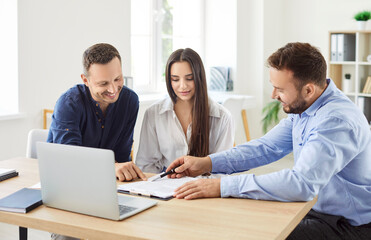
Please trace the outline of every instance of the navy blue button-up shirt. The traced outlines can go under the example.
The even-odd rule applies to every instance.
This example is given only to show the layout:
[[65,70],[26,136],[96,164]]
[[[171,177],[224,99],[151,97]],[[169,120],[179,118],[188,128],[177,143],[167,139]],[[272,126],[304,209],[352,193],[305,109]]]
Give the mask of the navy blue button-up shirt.
[[79,84],[71,88],[60,97],[55,105],[48,137],[47,142],[75,145],[113,150],[115,154],[115,160],[118,162],[126,162],[131,160],[130,156],[133,140],[133,132],[139,107],[139,102],[138,97],[135,92],[124,86],[120,93],[118,100],[107,107],[106,116],[103,115],[98,103],[92,98],[88,87],[82,84]]

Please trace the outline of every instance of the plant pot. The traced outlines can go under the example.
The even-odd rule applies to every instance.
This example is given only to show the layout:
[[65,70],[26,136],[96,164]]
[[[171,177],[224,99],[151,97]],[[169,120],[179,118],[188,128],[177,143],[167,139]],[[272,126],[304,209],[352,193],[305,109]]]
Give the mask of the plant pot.
[[360,30],[365,30],[367,21],[357,21],[357,29]]

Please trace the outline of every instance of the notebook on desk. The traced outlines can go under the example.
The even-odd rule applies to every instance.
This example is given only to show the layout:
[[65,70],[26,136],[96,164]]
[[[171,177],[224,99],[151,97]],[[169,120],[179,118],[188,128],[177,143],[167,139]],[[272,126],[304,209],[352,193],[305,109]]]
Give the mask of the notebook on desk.
[[157,204],[154,200],[118,195],[116,182],[114,153],[110,150],[84,147],[49,143],[37,142],[37,153],[39,164],[39,168],[42,198],[44,205],[51,207],[94,216],[116,220],[121,220],[138,213]]

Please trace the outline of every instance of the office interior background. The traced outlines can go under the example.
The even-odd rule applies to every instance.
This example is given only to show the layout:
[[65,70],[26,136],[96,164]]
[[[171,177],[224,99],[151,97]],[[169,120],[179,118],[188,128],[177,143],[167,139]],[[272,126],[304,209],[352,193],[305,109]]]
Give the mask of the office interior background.
[[[148,70],[158,59],[151,55],[151,59],[141,59],[142,65],[133,53],[133,49],[141,42],[131,40],[141,34],[133,28],[133,19],[145,21],[152,13],[143,9],[143,16],[132,16],[132,2],[140,1],[144,3],[149,1],[141,0],[69,0],[65,1],[49,0],[18,0],[15,10],[17,14],[15,24],[11,25],[11,21],[2,22],[0,26],[6,28],[13,25],[13,34],[16,30],[18,42],[10,57],[5,58],[3,54],[11,46],[5,42],[1,44],[0,81],[1,90],[0,97],[0,160],[21,156],[25,156],[28,131],[35,128],[42,128],[42,109],[53,109],[55,103],[61,94],[74,85],[81,82],[82,65],[81,61],[83,50],[96,43],[105,42],[114,45],[121,53],[123,65],[124,76],[133,76],[134,89],[142,99],[153,99],[167,92],[163,86],[163,93],[153,93],[154,89],[159,90],[163,84],[150,74],[161,75],[157,67],[157,72]],[[270,54],[288,42],[308,42],[319,48],[328,62],[329,54],[329,30],[357,30],[356,22],[353,18],[354,14],[363,10],[371,10],[370,0],[192,0],[172,0],[185,11],[177,11],[174,17],[178,22],[179,29],[183,29],[183,38],[171,47],[192,47],[200,53],[207,70],[212,66],[231,66],[231,77],[234,83],[234,93],[255,96],[255,107],[247,111],[251,137],[257,138],[263,135],[261,128],[262,108],[270,99],[272,87],[269,82],[268,70],[264,62]],[[134,145],[137,150],[142,118],[146,107],[152,101],[147,101],[147,105],[141,104],[134,135]],[[142,69],[150,75],[147,79],[136,78],[133,69]],[[16,63],[17,70],[4,76],[4,72],[10,69],[9,62]],[[0,7],[3,17],[5,3],[10,1],[2,0]],[[1,41],[8,39],[3,30]],[[371,30],[370,20],[366,29]],[[153,3],[162,1],[148,0]]]

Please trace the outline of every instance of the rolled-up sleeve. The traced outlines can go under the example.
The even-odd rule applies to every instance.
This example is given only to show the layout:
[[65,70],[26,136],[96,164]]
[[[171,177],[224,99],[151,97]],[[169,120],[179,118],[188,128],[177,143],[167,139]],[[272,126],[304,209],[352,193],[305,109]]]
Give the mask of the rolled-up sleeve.
[[82,139],[81,132],[79,126],[82,116],[81,112],[81,108],[79,108],[79,103],[72,99],[66,94],[63,94],[58,100],[55,106],[54,111],[52,117],[52,121],[49,132],[47,141],[49,142],[56,143],[74,145],[82,145]]

